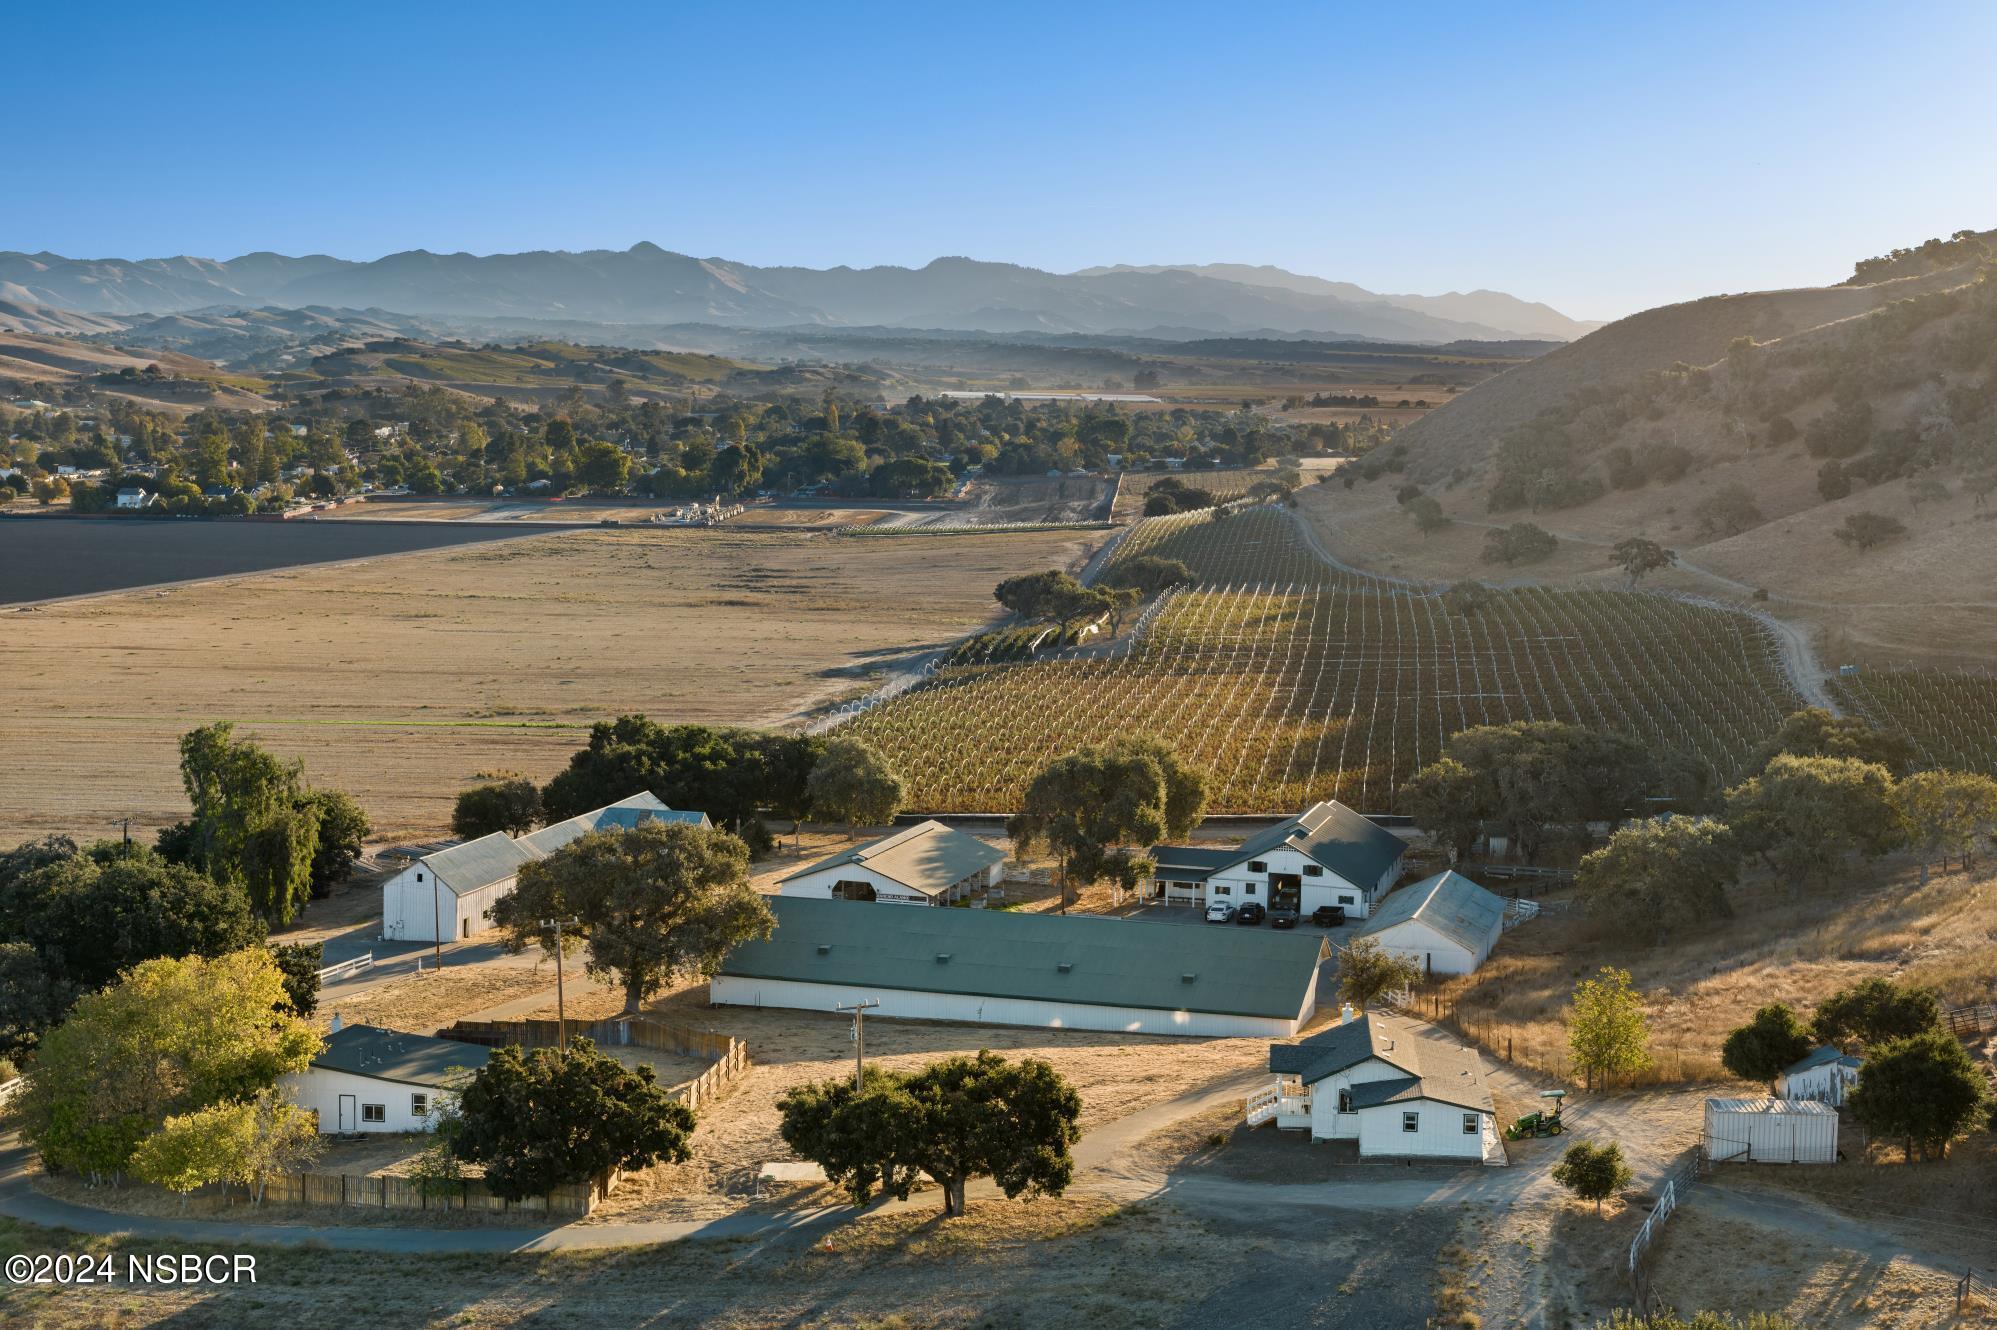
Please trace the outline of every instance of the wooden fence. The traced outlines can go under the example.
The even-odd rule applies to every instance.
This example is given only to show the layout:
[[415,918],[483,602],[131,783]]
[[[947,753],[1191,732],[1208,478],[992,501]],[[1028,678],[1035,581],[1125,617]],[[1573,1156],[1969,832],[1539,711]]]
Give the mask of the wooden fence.
[[1945,1025],[1951,1034],[1958,1038],[1977,1035],[1997,1030],[1997,1004],[1980,1004],[1976,1005],[1943,1008],[1942,1017]]
[[622,1177],[616,1171],[599,1181],[560,1185],[545,1195],[510,1201],[492,1194],[481,1179],[465,1179],[448,1183],[433,1182],[427,1187],[416,1179],[397,1176],[306,1173],[279,1174],[267,1179],[264,1204],[309,1207],[348,1207],[566,1216],[587,1215]]
[[[641,1017],[568,1023],[569,1036],[582,1035],[601,1045],[637,1047],[707,1060],[711,1066],[698,1078],[671,1088],[670,1093],[695,1109],[724,1091],[751,1066],[745,1043],[734,1037]],[[560,1040],[559,1023],[551,1019],[489,1022],[459,1022],[436,1033],[442,1038],[488,1046],[512,1044],[528,1047],[554,1047]]]

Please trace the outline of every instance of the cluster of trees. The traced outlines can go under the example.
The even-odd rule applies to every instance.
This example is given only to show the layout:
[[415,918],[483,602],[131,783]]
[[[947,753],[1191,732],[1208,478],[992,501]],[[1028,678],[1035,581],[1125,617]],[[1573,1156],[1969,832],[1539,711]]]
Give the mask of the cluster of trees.
[[1137,587],[1122,585],[1106,588],[1084,586],[1070,574],[1059,569],[1020,575],[999,582],[993,594],[1001,605],[1028,622],[1050,622],[1058,625],[1065,640],[1078,621],[1084,624],[1110,615],[1120,620],[1144,595]]
[[1865,1057],[1847,1103],[1854,1115],[1873,1135],[1903,1141],[1907,1157],[1945,1155],[1950,1142],[1982,1123],[1997,1127],[1986,1078],[1959,1041],[1944,1028],[1940,1000],[1930,991],[1873,977],[1824,998],[1807,1024],[1788,1003],[1774,1002],[1759,1008],[1750,1021],[1729,1033],[1721,1048],[1723,1065],[1739,1078],[1772,1084],[1782,1071],[1822,1044]]
[[1510,565],[1535,562],[1550,556],[1558,547],[1558,540],[1550,533],[1532,523],[1518,522],[1505,527],[1492,529],[1487,534],[1482,554],[1484,561]]
[[1163,516],[1215,507],[1217,500],[1211,491],[1185,482],[1174,476],[1168,476],[1155,483],[1146,493],[1143,508],[1143,516]]
[[1109,880],[1119,891],[1135,889],[1154,867],[1144,850],[1166,838],[1184,838],[1199,824],[1206,800],[1205,774],[1185,765],[1168,745],[1151,738],[1129,738],[1104,746],[1088,746],[1051,761],[1036,774],[1023,797],[1021,810],[1006,826],[1018,855],[1024,856],[1043,843],[1058,859],[1062,878],[1061,903],[1064,912],[1072,889]]
[[989,1176],[1009,1199],[1025,1194],[1061,1195],[1073,1176],[1069,1148],[1079,1137],[1080,1096],[1047,1062],[1029,1057],[1014,1063],[985,1049],[974,1057],[952,1056],[909,1074],[867,1067],[861,1077],[812,1083],[788,1091],[779,1102],[782,1138],[800,1157],[816,1163],[859,1206],[879,1192],[904,1200],[925,1174],[941,1188],[945,1215],[963,1214],[968,1181]]

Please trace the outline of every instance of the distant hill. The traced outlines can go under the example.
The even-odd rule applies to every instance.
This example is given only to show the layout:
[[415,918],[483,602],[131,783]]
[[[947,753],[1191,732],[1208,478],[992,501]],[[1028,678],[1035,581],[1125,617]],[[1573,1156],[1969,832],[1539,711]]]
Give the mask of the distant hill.
[[367,262],[259,252],[224,262],[197,258],[75,260],[49,253],[0,252],[0,298],[92,314],[159,315],[217,308],[383,310],[416,317],[559,319],[606,323],[703,323],[752,328],[871,325],[1010,333],[1124,333],[1172,336],[1291,334],[1431,343],[1565,337],[1584,327],[1544,307],[1491,292],[1431,297],[1378,296],[1354,286],[1266,270],[1106,269],[1067,274],[958,257],[940,258],[922,267],[831,268],[761,267],[716,258],[700,259],[641,242],[628,250],[548,251],[480,256],[410,251]]
[[1508,330],[1506,337],[1572,341],[1602,326],[1601,322],[1575,320],[1542,303],[1525,301],[1505,293],[1487,290],[1431,296],[1375,293],[1355,284],[1299,274],[1272,265],[1201,264],[1100,267],[1080,270],[1078,276],[1131,273],[1153,274],[1178,271],[1252,286],[1269,287],[1356,303],[1382,305],[1486,328]]

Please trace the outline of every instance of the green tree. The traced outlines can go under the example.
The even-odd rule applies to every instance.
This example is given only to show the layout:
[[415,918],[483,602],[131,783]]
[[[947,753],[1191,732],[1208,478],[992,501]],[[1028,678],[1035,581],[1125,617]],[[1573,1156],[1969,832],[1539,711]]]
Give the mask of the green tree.
[[1960,857],[1966,870],[1977,845],[1990,837],[1992,828],[1997,826],[1997,781],[1979,773],[1937,770],[1914,773],[1897,782],[1888,798],[1908,832],[1909,841],[1920,858],[1921,886],[1928,882],[1931,861],[1939,855],[1944,861],[1952,853]]
[[17,1065],[34,1051],[44,1031],[59,1022],[80,991],[80,987],[48,966],[30,943],[20,941],[0,942],[0,1058]]
[[253,1152],[255,1108],[248,1103],[223,1102],[166,1118],[159,1129],[138,1144],[128,1164],[133,1177],[179,1192],[183,1211],[189,1194],[203,1186],[225,1182],[237,1176]]
[[942,1188],[945,1215],[962,1215],[969,1179],[990,1176],[1009,1199],[1029,1192],[1059,1196],[1073,1177],[1069,1146],[1079,1138],[1080,1097],[1046,1061],[1028,1058],[1013,1063],[987,1050],[934,1062],[913,1075],[875,1071],[860,1091],[848,1080],[799,1087],[780,1100],[783,1138],[803,1157],[817,1163],[860,1204],[877,1187],[905,1200],[919,1173],[930,1176]]
[[1400,805],[1413,819],[1415,826],[1431,836],[1437,844],[1449,846],[1454,864],[1468,859],[1484,826],[1479,812],[1478,777],[1456,759],[1444,757],[1417,771],[1400,792]]
[[628,484],[631,465],[630,456],[613,443],[597,441],[582,445],[576,479],[592,492],[602,494],[621,494]]
[[720,449],[715,454],[710,469],[710,478],[718,493],[726,495],[738,494],[753,489],[761,482],[763,471],[763,458],[758,448],[752,444],[741,444]]
[[1492,603],[1495,594],[1489,586],[1474,580],[1456,582],[1444,592],[1442,597],[1445,608],[1450,612],[1468,618],[1479,614]]
[[123,1171],[135,1150],[168,1117],[219,1103],[249,1101],[285,1073],[302,1070],[321,1047],[319,1037],[305,1022],[283,1010],[287,997],[279,968],[266,950],[251,948],[218,958],[156,959],[142,962],[109,988],[82,997],[62,1024],[47,1033],[17,1103],[22,1133],[50,1163],[101,1177]]
[[1629,1076],[1652,1065],[1647,1047],[1649,1032],[1640,994],[1634,990],[1629,972],[1604,966],[1595,978],[1582,980],[1574,989],[1569,1027],[1569,1044],[1576,1068],[1584,1072],[1589,1089],[1595,1088],[1596,1077]]
[[1628,579],[1629,589],[1634,590],[1643,577],[1649,573],[1672,565],[1677,559],[1675,552],[1654,541],[1640,537],[1628,537],[1618,542],[1613,548],[1611,561],[1622,568]]
[[1759,1008],[1750,1022],[1731,1031],[1723,1043],[1721,1051],[1722,1065],[1739,1079],[1767,1083],[1772,1089],[1782,1071],[1808,1054],[1815,1045],[1809,1031],[1792,1008],[1778,1001]]
[[1558,541],[1553,535],[1531,523],[1519,522],[1505,528],[1493,529],[1488,533],[1483,552],[1484,561],[1508,564],[1536,562],[1550,556],[1558,547]]
[[603,1190],[612,1171],[646,1168],[660,1162],[683,1162],[692,1156],[689,1141],[696,1120],[693,1111],[657,1084],[650,1066],[628,1067],[596,1050],[590,1041],[577,1036],[566,1049],[498,1048],[460,1093],[448,1148],[461,1160],[482,1165],[486,1184],[494,1194],[512,1201],[545,1194],[557,1186],[588,1182]]
[[1851,758],[1800,757],[1784,754],[1774,757],[1763,772],[1727,792],[1727,820],[1744,852],[1758,854],[1769,867],[1793,882],[1829,875],[1855,854],[1876,858],[1904,840],[1904,828],[1892,803],[1893,778],[1885,767]]
[[1877,729],[1859,717],[1839,717],[1822,708],[1807,708],[1789,715],[1751,761],[1751,770],[1762,771],[1777,755],[1852,758],[1885,766],[1895,777],[1907,773],[1916,758],[1911,742],[1902,734]]
[[1863,552],[1906,535],[1906,527],[1898,519],[1872,512],[1861,512],[1847,515],[1841,524],[1833,533],[1838,540]]
[[1578,1141],[1568,1147],[1561,1160],[1550,1172],[1553,1180],[1581,1200],[1592,1201],[1599,1217],[1604,1201],[1630,1185],[1635,1176],[1624,1160],[1619,1145],[1612,1143],[1600,1146]]
[[1375,937],[1357,937],[1339,955],[1340,997],[1362,1010],[1386,995],[1405,989],[1421,981],[1424,976],[1421,964],[1410,957],[1397,954],[1384,949]]
[[1606,845],[1581,859],[1576,884],[1583,905],[1591,914],[1643,930],[1659,942],[1672,928],[1732,915],[1725,891],[1738,879],[1739,856],[1726,825],[1707,819],[1676,817],[1665,820],[1648,819],[1628,824],[1613,833]]
[[1941,1030],[1928,1030],[1870,1049],[1847,1101],[1856,1119],[1876,1136],[1902,1139],[1907,1157],[1946,1156],[1949,1143],[1987,1115],[1987,1081],[1958,1040]]
[[315,1012],[321,985],[319,971],[324,965],[322,942],[293,944],[271,944],[269,950],[280,972],[285,992],[283,1009],[298,1017],[309,1017]]
[[255,909],[269,922],[288,923],[311,893],[313,867],[318,854],[318,812],[302,787],[300,763],[284,763],[257,745],[233,738],[233,726],[223,721],[188,732],[180,742],[182,780],[193,810],[191,838],[193,863],[218,882],[245,888]]
[[832,739],[811,771],[806,785],[811,809],[823,820],[842,823],[851,827],[883,825],[891,821],[904,801],[905,786],[884,755],[864,741],[850,738]]
[[1405,505],[1405,511],[1425,537],[1450,525],[1452,520],[1445,514],[1439,501],[1423,494],[1412,499]]
[[348,878],[372,829],[371,821],[355,801],[342,791],[308,787],[301,799],[301,808],[312,816],[316,830],[315,846],[308,872],[310,893],[317,898],[328,895],[333,885]]
[[451,826],[454,834],[468,840],[500,832],[515,836],[523,835],[540,823],[543,814],[541,792],[533,782],[515,773],[495,773],[483,783],[467,788],[458,795],[454,809]]
[[1114,563],[1098,580],[1097,585],[1102,588],[1133,587],[1148,596],[1169,588],[1194,584],[1198,580],[1192,569],[1182,561],[1154,555],[1144,555]]
[[1151,867],[1150,860],[1130,848],[1188,835],[1199,821],[1206,797],[1204,774],[1186,766],[1169,747],[1154,739],[1128,739],[1102,747],[1088,747],[1047,763],[1029,784],[1019,813],[1009,820],[1007,828],[1018,856],[1024,857],[1037,844],[1045,843],[1061,862],[1063,911],[1071,889],[1109,879],[1121,889],[1132,890]]
[[535,943],[552,956],[554,932],[541,926],[546,919],[579,919],[589,973],[614,978],[624,989],[626,1014],[636,1014],[642,1003],[680,975],[712,975],[728,953],[744,941],[769,937],[775,917],[748,882],[748,848],[732,834],[692,824],[646,821],[633,828],[598,831],[579,838],[547,857],[521,866],[515,891],[493,906],[494,923],[506,931],[508,948],[516,953]]
[[1901,985],[1877,976],[1841,989],[1818,1004],[1813,1023],[1815,1040],[1847,1050],[1872,1048],[1940,1028],[1942,1004],[1931,990]]

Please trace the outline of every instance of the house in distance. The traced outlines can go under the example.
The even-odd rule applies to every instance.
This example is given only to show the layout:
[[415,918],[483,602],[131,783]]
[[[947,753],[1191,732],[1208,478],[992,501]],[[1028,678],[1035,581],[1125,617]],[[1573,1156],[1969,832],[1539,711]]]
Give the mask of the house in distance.
[[1005,853],[974,837],[933,820],[926,820],[811,864],[781,879],[780,896],[921,905],[948,905],[995,886],[1003,876]]
[[1398,878],[1407,846],[1400,838],[1338,801],[1326,801],[1251,837],[1235,848],[1213,848],[1159,845],[1150,850],[1155,865],[1149,895],[1168,904],[1204,905],[1219,900],[1235,906],[1252,901],[1271,909],[1290,908],[1307,916],[1322,906],[1340,906],[1351,919],[1365,918]]

